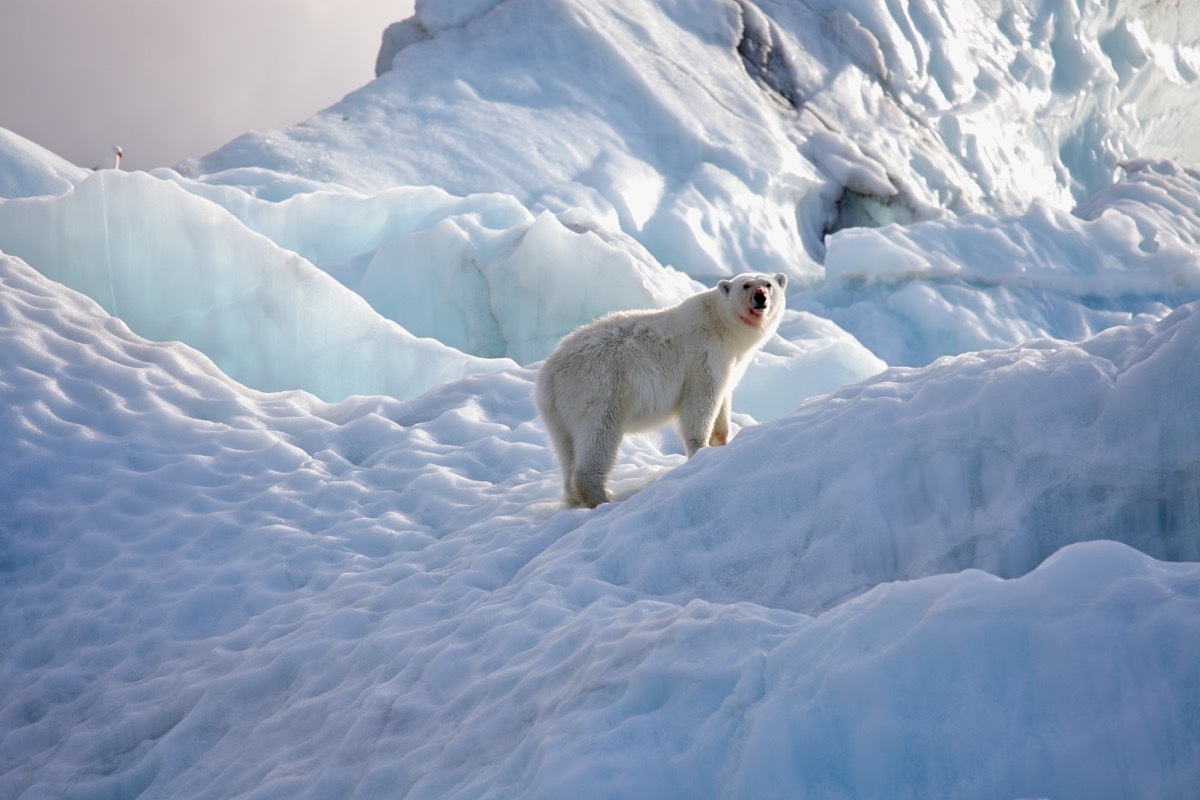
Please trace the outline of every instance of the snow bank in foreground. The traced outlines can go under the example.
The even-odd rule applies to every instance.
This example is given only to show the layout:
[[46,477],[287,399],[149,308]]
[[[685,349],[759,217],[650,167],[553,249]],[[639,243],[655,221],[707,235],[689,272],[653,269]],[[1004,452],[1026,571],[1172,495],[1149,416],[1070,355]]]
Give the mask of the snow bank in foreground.
[[[1121,532],[1126,541],[1167,558],[1196,558],[1198,446],[1195,406],[1200,315],[1190,306],[1157,326],[1116,330],[1076,347],[1057,342],[941,362],[926,370],[896,370],[754,429],[654,480],[679,462],[642,437],[625,445],[616,481],[626,500],[595,512],[558,510],[559,483],[529,396],[534,372],[519,368],[445,385],[412,402],[361,397],[330,405],[304,394],[262,395],[240,388],[185,345],[145,342],[86,299],[0,256],[0,438],[8,444],[0,470],[0,637],[0,751],[0,796],[30,798],[112,796],[302,798],[559,796],[603,792],[616,796],[1091,797],[1146,792],[1161,798],[1188,798],[1200,773],[1200,565],[1163,563],[1116,542],[1064,543]],[[1022,576],[1003,581],[971,566]]]

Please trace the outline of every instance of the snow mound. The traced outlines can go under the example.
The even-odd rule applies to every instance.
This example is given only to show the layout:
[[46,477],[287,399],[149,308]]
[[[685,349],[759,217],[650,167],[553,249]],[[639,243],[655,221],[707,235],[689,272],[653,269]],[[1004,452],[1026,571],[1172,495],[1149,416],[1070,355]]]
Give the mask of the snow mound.
[[65,194],[86,175],[86,171],[10,131],[0,128],[0,198],[15,198]]
[[[412,402],[362,397],[327,405],[304,393],[261,394],[241,388],[186,345],[146,342],[89,300],[47,280],[13,257],[0,257],[0,436],[8,444],[0,472],[0,631],[11,646],[0,653],[0,794],[7,797],[558,797],[604,789],[615,796],[821,796],[865,798],[907,796],[1098,796],[1117,785],[1167,798],[1188,796],[1200,771],[1195,664],[1200,662],[1200,566],[1164,563],[1113,541],[1067,545],[1038,566],[1030,534],[1045,535],[1061,499],[1078,513],[1080,479],[1100,478],[1092,524],[1113,512],[1136,532],[1143,512],[1188,514],[1175,476],[1196,471],[1196,420],[1184,415],[1196,378],[1175,386],[1176,368],[1194,366],[1197,322],[1190,307],[1157,327],[1115,331],[1077,348],[1054,345],[990,355],[999,370],[989,382],[979,359],[946,360],[924,371],[901,371],[809,405],[788,419],[751,430],[600,513],[557,510],[557,479],[529,398],[533,371],[516,368],[445,385]],[[755,561],[771,563],[785,537],[801,556],[796,581],[830,588],[819,553],[825,525],[865,547],[855,597],[814,618],[759,602],[772,592],[745,580],[726,602],[704,597]],[[803,502],[815,484],[862,489],[866,473],[875,474],[900,526],[929,534],[911,515],[929,506],[967,531],[992,526],[994,549],[962,547],[945,558],[882,525],[877,536]],[[974,411],[980,430],[962,460],[988,461],[989,489],[953,500],[944,413],[960,420]],[[1066,465],[1049,450],[1065,441],[1098,465],[1068,471],[1041,501],[1004,509],[1025,469]],[[638,439],[626,444],[618,480],[641,485],[674,462]],[[849,470],[826,449],[802,471],[785,465],[814,440],[881,453]],[[878,549],[925,579],[865,586]],[[1041,410],[1011,432],[999,397],[1015,394]],[[662,542],[681,544],[700,581],[663,592],[681,558]],[[766,455],[777,473],[735,503],[713,501],[760,472]],[[1006,581],[962,565],[997,563],[1006,547],[1023,576]],[[610,548],[618,531],[642,570],[618,569]],[[1159,437],[1143,424],[1152,409],[1180,415]],[[889,447],[873,438],[887,416],[906,434]],[[1133,467],[1115,469],[1108,455],[1140,446]],[[1026,462],[1005,448],[1051,439]],[[1161,546],[1195,557],[1184,533]],[[1178,531],[1194,530],[1194,517],[1178,517]],[[1119,417],[1132,431],[1110,440]],[[1064,399],[1060,392],[1104,367]]]

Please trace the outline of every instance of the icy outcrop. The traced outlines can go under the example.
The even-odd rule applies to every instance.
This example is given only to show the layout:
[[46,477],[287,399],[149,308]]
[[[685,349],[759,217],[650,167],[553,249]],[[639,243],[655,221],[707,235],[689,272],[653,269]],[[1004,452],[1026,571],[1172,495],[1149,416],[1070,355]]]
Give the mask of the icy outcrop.
[[376,60],[375,73],[378,77],[391,70],[397,53],[411,45],[431,38],[429,33],[419,19],[411,18],[389,25],[383,32],[381,46]]
[[437,185],[459,196],[488,191],[511,195],[531,210],[579,208],[640,241],[655,257],[701,280],[751,269],[786,272],[797,279],[820,275],[825,233],[882,220],[916,221],[951,213],[1019,214],[1038,197],[1064,211],[1110,183],[1124,160],[1137,155],[1200,161],[1193,136],[1200,112],[1191,100],[1200,82],[1200,30],[1178,9],[1128,0],[1106,6],[1055,0],[1044,7],[978,3],[811,2],[698,0],[684,5],[563,0],[518,3],[426,1],[397,32],[423,30],[432,37],[410,51],[389,40],[385,60],[401,67],[294,129],[246,137],[187,166],[202,180],[235,183],[252,167],[370,192],[396,185]]
[[805,307],[837,322],[891,365],[924,365],[943,355],[1011,345],[1032,338],[1049,337],[1080,340],[1113,325],[1158,319],[1175,306],[1200,297],[1200,172],[1173,163],[1141,160],[1124,164],[1123,178],[1070,214],[1037,201],[1022,215],[996,218],[979,213],[909,225],[845,230],[830,238],[826,268],[830,282],[805,296]]

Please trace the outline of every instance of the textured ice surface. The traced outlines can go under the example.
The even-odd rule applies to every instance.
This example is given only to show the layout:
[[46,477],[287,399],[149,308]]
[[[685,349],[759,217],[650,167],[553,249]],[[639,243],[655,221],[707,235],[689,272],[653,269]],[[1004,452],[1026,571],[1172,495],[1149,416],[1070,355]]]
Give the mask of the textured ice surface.
[[1055,0],[1037,6],[970,2],[741,2],[694,0],[685,3],[431,0],[421,3],[412,22],[433,37],[396,50],[391,71],[333,107],[286,131],[248,135],[185,167],[206,181],[260,186],[255,169],[371,191],[394,185],[437,185],[459,196],[480,191],[510,193],[528,207],[582,207],[640,240],[659,259],[700,278],[755,269],[810,276],[823,251],[822,233],[857,218],[864,207],[913,219],[953,212],[1019,213],[1036,197],[1066,209],[1110,183],[1120,161],[1136,154],[1196,160],[1194,91],[1200,78],[1200,24],[1180,7],[1126,0],[1102,6]]
[[1042,336],[1080,340],[1112,325],[1154,320],[1180,303],[1200,297],[1200,172],[1174,163],[1142,161],[1127,163],[1121,179],[1070,214],[1038,201],[1020,216],[998,217],[976,214],[903,226],[849,229],[831,237],[826,262],[827,282],[799,299],[799,304],[835,321],[890,364],[923,365],[943,355],[1008,345]]

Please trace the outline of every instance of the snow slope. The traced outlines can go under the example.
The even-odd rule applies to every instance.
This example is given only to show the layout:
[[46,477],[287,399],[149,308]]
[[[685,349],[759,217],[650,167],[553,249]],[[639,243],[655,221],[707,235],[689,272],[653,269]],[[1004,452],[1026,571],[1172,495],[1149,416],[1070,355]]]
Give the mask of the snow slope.
[[[215,153],[154,174],[79,171],[33,143],[0,131],[0,770],[0,798],[909,797],[1192,798],[1200,778],[1200,184],[1194,138],[1200,21],[1181,4],[1038,2],[427,0],[384,36],[377,80],[293,129],[245,135]],[[668,306],[722,275],[748,268],[789,272],[789,312],[734,396],[736,438],[689,461],[669,429],[626,439],[612,483],[619,501],[589,512],[560,507],[560,480],[530,396],[537,365],[564,332],[611,309]]]
[[516,369],[447,386],[411,402],[366,397],[329,405],[304,394],[260,394],[240,388],[188,347],[144,341],[88,301],[6,257],[3,270],[4,501],[3,631],[0,790],[12,797],[416,797],[772,795],[899,796],[1121,796],[1114,787],[1184,798],[1194,785],[1200,729],[1200,577],[1194,537],[1200,461],[1193,401],[1200,316],[1189,306],[1155,328],[1119,329],[1079,347],[1055,342],[891,373],[823,399],[681,466],[643,437],[625,446],[616,487],[630,498],[595,513],[557,510],[557,480],[530,398],[532,371]]

